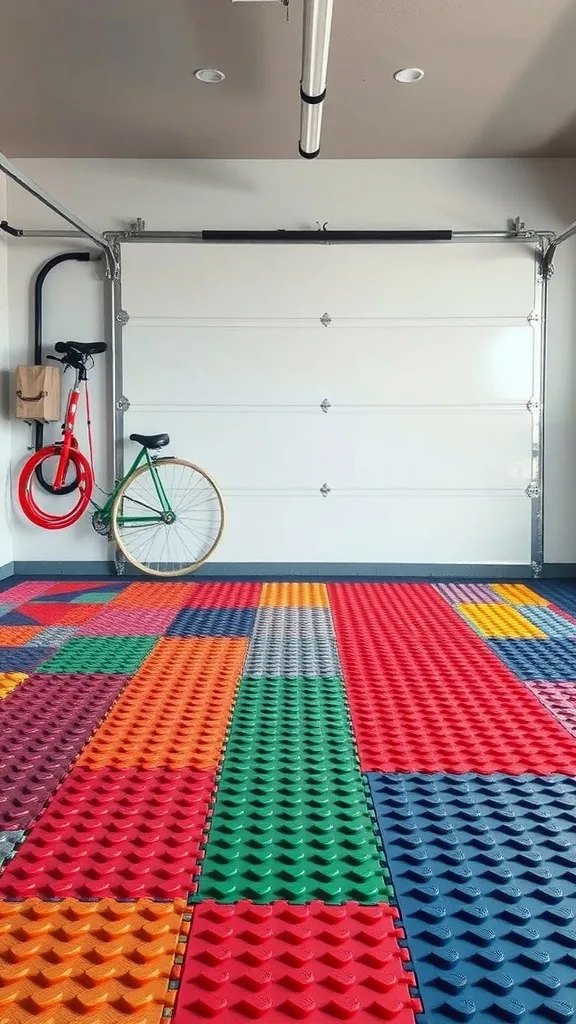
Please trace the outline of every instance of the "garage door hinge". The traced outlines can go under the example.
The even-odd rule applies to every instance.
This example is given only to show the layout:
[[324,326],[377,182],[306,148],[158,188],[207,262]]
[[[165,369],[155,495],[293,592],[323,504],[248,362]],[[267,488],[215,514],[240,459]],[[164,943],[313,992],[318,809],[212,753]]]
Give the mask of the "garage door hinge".
[[534,310],[527,316],[527,322],[531,325],[536,324],[540,322],[540,315]]
[[329,400],[326,398],[320,403],[320,407],[324,413],[327,413],[329,408],[331,408],[331,404]]
[[532,397],[527,403],[526,406],[527,410],[532,413],[540,409],[540,403],[536,398]]
[[320,318],[320,322],[321,322],[323,326],[327,327],[332,321],[332,319],[329,314],[326,311]]
[[331,492],[331,488],[326,484],[328,483],[324,483],[320,489],[320,493],[325,497]]
[[540,497],[540,490],[538,485],[535,481],[531,481],[527,487],[526,486],[525,492],[529,498],[534,499]]
[[120,310],[116,316],[116,320],[120,325],[124,326],[128,324],[130,317],[128,313],[124,310]]
[[125,412],[130,408],[130,402],[126,396],[122,395],[116,402],[116,407],[118,411]]

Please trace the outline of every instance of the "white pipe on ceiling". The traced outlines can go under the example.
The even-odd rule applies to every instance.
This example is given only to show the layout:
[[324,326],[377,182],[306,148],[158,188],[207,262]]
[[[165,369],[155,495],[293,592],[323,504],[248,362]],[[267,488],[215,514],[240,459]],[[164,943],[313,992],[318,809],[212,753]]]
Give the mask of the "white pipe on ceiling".
[[301,104],[300,133],[299,149],[300,155],[309,159],[318,156],[320,148],[323,106],[326,93],[326,81],[333,8],[333,0],[304,0],[303,21],[302,71],[300,84]]

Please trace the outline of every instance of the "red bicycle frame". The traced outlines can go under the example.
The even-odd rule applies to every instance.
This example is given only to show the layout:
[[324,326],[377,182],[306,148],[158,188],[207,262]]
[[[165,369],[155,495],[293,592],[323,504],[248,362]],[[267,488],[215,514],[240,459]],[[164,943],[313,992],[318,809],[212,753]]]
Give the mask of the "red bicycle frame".
[[75,421],[80,397],[80,374],[76,370],[76,378],[68,398],[65,420],[63,426],[63,440],[60,446],[60,455],[53,485],[56,490],[62,489],[70,463],[70,447],[78,447],[74,434]]

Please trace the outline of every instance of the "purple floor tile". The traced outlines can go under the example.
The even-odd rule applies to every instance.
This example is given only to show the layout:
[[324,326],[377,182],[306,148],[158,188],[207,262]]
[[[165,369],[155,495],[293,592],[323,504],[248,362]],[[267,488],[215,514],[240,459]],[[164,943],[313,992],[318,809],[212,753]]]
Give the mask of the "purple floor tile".
[[449,584],[436,584],[435,588],[447,601],[453,605],[463,603],[478,603],[487,604],[504,603],[502,599],[488,586],[483,584],[459,584],[451,583]]
[[0,706],[0,829],[27,828],[38,815],[85,744],[102,720],[130,677],[126,675],[58,675],[42,674],[30,677],[5,698]]

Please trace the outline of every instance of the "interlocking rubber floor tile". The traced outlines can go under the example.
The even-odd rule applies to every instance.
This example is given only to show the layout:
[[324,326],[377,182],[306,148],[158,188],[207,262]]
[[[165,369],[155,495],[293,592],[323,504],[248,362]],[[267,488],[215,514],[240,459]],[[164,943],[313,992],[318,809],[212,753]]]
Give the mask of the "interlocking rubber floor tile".
[[481,636],[493,638],[531,638],[546,639],[546,633],[518,611],[516,607],[504,604],[459,604],[454,607],[463,617]]
[[25,672],[36,670],[41,664],[46,663],[54,652],[54,647],[27,646],[25,647],[0,647],[0,673]]
[[153,768],[157,767],[210,769],[216,767],[219,761],[235,693],[240,679],[248,642],[242,639],[185,639],[166,638],[159,641],[152,655],[136,674],[81,756],[79,763],[94,768],[109,766]]
[[533,682],[526,684],[547,710],[551,712],[563,727],[574,736],[576,736],[576,682],[550,684],[545,682]]
[[0,675],[0,699],[2,699],[14,690],[23,681],[28,678],[28,675],[24,673],[4,673]]
[[263,585],[259,582],[214,581],[193,583],[193,588],[186,599],[184,607],[209,608],[253,608],[258,607]]
[[256,614],[255,609],[247,608],[213,609],[207,608],[189,608],[179,611],[166,631],[168,636],[177,637],[214,636],[249,637],[253,630]]
[[42,631],[42,627],[38,626],[15,626],[3,625],[0,619],[0,647],[6,647],[23,646],[29,643],[33,638],[38,636]]
[[494,640],[488,641],[491,649],[504,664],[520,679],[527,681],[576,681],[576,642],[569,637],[544,640]]
[[576,931],[573,926],[576,907],[576,835],[573,822],[576,811],[576,778],[414,774],[368,777],[424,1006],[426,1020],[432,1024],[449,1021],[571,1021],[576,1015]]
[[107,675],[31,675],[0,703],[0,829],[27,828],[40,812],[90,736],[125,685],[128,677]]
[[345,699],[340,681],[308,680],[243,681],[239,690],[218,785],[217,795],[195,899],[213,898],[225,904],[248,898],[263,904],[282,898],[298,904],[317,899],[336,904],[354,900],[370,904],[390,898],[391,893],[351,735]]
[[75,765],[33,828],[25,843],[0,877],[0,896],[4,898],[40,897],[44,899],[69,896],[83,899],[148,897],[165,900],[187,896],[196,866],[214,784],[215,773],[183,769],[179,771],[111,768],[98,771]]
[[55,585],[52,581],[25,581],[0,592],[0,598],[3,604],[11,604],[15,606],[47,593],[51,591]]
[[0,620],[6,615],[12,611],[14,605],[0,603]]
[[125,1024],[128,1020],[142,1024],[160,1024],[165,1007],[173,1006],[176,993],[170,989],[174,957],[183,951],[183,940],[189,927],[182,902],[161,903],[144,900],[123,903],[107,900],[91,903],[69,899],[58,903],[33,900],[0,904],[0,1023],[5,1024],[28,1024],[33,1021],[43,1024]]
[[114,580],[85,581],[87,580],[75,581],[68,580],[52,584],[50,591],[50,596],[56,596],[62,594],[72,597],[81,594],[87,594],[91,593],[96,594],[104,590],[108,590],[113,588],[116,592],[120,589],[124,588],[130,584],[126,580],[112,579]]
[[576,589],[574,585],[569,583],[561,583],[553,581],[534,581],[530,586],[541,598],[545,599],[546,603],[550,603],[576,619]]
[[137,636],[121,637],[77,637],[67,642],[48,660],[44,661],[41,671],[51,673],[111,673],[132,674],[138,669],[152,651],[157,641],[155,637]]
[[261,907],[244,900],[233,907],[208,902],[195,908],[175,1014],[175,1024],[185,1024],[204,1019],[229,1024],[258,1020],[270,1024],[288,1024],[295,1021],[325,1022],[338,1020],[364,1024],[389,1021],[399,1024],[414,1024],[415,1014],[421,1011],[421,1002],[410,993],[416,979],[407,968],[408,952],[398,946],[405,933],[398,927],[397,910],[388,904],[366,907],[352,902],[336,908],[315,901],[306,906],[294,906],[282,901]]
[[9,831],[0,831],[0,869],[13,857],[16,849],[24,837],[25,833],[21,830],[13,830]]
[[[486,645],[431,587],[403,585],[372,585],[350,584],[348,591],[335,584],[330,587],[333,614],[362,770],[390,771],[509,772],[576,773],[576,743]],[[546,645],[553,641],[493,641],[497,644],[509,643]]]
[[108,604],[118,596],[119,590],[106,590],[104,591],[92,592],[80,594],[72,599],[71,604]]
[[74,626],[84,624],[96,615],[101,613],[102,609],[100,605],[78,605],[51,603],[31,603],[20,606],[19,613],[26,616],[29,621],[44,627],[53,626]]
[[549,602],[540,596],[538,592],[532,588],[532,585],[528,586],[521,584],[490,584],[492,591],[509,603],[515,605],[540,605],[545,607]]
[[173,620],[177,612],[173,609],[139,609],[110,607],[99,611],[80,629],[81,636],[149,636],[157,638],[163,634]]
[[436,584],[435,589],[439,593],[452,605],[463,603],[475,603],[490,604],[502,603],[503,599],[492,591],[489,586],[484,584],[463,583],[459,584],[453,583],[446,584]]
[[51,626],[42,630],[27,643],[27,646],[34,647],[38,646],[58,648],[77,635],[80,627],[70,626]]
[[263,585],[260,601],[260,606],[296,606],[329,607],[328,591],[325,583],[317,582],[270,582]]
[[248,652],[245,675],[252,678],[336,678],[341,676],[340,661],[329,610],[321,608],[304,608],[262,607],[258,612]]
[[305,607],[267,606],[258,609],[254,626],[253,635],[255,639],[265,639],[271,636],[292,637],[304,639],[335,639],[334,628],[330,610],[322,607]]
[[175,583],[161,582],[157,583],[145,582],[138,582],[131,584],[118,595],[113,604],[113,608],[136,608],[165,609],[172,608],[178,610],[185,606],[195,585],[191,583]]
[[522,615],[543,631],[550,639],[572,637],[576,637],[576,622],[571,620],[564,614],[558,611],[551,606],[547,607],[539,607],[522,606]]

